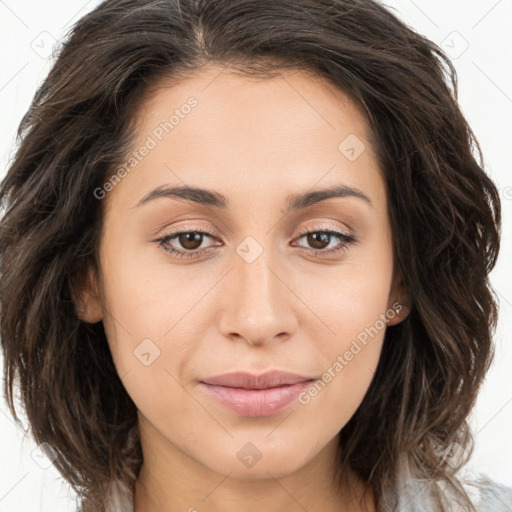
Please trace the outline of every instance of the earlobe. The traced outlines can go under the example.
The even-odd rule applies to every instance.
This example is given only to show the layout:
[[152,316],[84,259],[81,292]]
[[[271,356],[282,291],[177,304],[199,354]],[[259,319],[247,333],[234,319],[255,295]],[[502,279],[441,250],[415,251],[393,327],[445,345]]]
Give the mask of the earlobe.
[[80,283],[75,300],[75,310],[78,317],[83,321],[89,323],[97,323],[103,319],[103,310],[101,306],[101,300],[96,276],[94,271],[92,268],[88,268],[86,278]]
[[387,323],[388,326],[397,325],[406,319],[410,313],[412,305],[411,296],[409,292],[405,289],[402,278],[400,276],[397,283],[393,288],[388,306]]
[[387,317],[387,325],[390,326],[396,325],[400,323],[406,319],[409,314],[411,309],[409,301],[404,301],[396,300],[391,304],[389,305]]

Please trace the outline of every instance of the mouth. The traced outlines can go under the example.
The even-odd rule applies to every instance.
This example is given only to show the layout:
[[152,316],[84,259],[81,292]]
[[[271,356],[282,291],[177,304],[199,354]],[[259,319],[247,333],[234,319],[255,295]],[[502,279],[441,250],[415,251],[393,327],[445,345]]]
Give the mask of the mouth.
[[273,415],[289,406],[315,379],[287,372],[271,371],[260,375],[256,375],[244,372],[238,372],[216,376],[202,380],[199,384],[205,392],[218,403],[242,416],[259,417]]
[[258,375],[247,372],[234,372],[207,378],[201,381],[206,384],[235,388],[248,389],[267,389],[290,385],[294,385],[303,382],[314,380],[314,377],[308,377],[288,372],[274,370]]

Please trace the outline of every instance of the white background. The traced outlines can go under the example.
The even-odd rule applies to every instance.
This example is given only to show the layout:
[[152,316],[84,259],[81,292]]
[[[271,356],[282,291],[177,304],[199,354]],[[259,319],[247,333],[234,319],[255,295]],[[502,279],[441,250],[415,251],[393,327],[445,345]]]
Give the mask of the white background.
[[[496,337],[496,358],[479,398],[472,420],[475,434],[475,452],[468,468],[477,474],[485,473],[497,481],[512,486],[512,348],[510,333],[512,322],[512,177],[510,172],[512,140],[512,0],[407,0],[389,1],[385,3],[394,9],[405,22],[441,46],[451,55],[459,75],[459,101],[482,147],[488,171],[499,187],[502,200],[504,221],[502,246],[499,263],[490,277],[501,304],[499,325]],[[29,106],[36,88],[49,70],[50,62],[48,58],[51,48],[80,17],[98,5],[98,1],[75,0],[57,1],[0,0],[0,50],[1,54],[0,81],[0,180],[13,153],[15,132],[23,114]],[[32,453],[37,446],[12,420],[4,403],[0,399],[0,512],[69,512],[75,509],[72,494],[50,462]]]

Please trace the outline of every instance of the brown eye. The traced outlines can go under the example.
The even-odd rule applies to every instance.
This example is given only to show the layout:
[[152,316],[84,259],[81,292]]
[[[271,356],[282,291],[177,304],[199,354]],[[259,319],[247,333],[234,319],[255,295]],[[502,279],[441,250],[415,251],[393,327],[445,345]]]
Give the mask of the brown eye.
[[199,232],[187,232],[185,233],[181,233],[176,236],[176,239],[183,248],[189,250],[195,250],[200,247],[203,240],[203,234]]
[[[339,231],[329,230],[316,230],[314,231],[302,230],[298,239],[306,239],[308,247],[301,246],[320,255],[330,255],[346,249],[357,242],[356,237],[350,234]],[[339,241],[336,247],[326,250],[326,248],[330,246],[331,241],[336,239]]]
[[325,249],[326,246],[328,246],[331,238],[331,235],[325,232],[313,232],[306,234],[306,238],[311,247],[315,249],[320,250]]
[[195,230],[189,229],[189,231],[182,231],[167,235],[156,240],[164,251],[178,258],[190,258],[199,256],[205,252],[209,251],[210,247],[201,247],[207,238],[214,239],[213,234],[199,230]]

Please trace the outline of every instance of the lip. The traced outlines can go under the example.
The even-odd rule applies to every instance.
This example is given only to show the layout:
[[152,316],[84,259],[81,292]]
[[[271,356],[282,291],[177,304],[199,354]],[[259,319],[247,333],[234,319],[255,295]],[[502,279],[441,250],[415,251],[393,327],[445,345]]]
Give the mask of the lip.
[[245,372],[236,372],[217,376],[205,379],[200,382],[202,389],[221,404],[243,416],[255,417],[268,416],[281,411],[293,402],[303,390],[307,388],[315,378],[301,376],[293,373],[278,371],[271,371],[258,375]]
[[234,372],[208,378],[202,380],[203,383],[214,385],[234,388],[257,389],[264,389],[273,388],[286,385],[291,385],[314,379],[313,377],[302,376],[297,374],[283,371],[273,370],[258,375],[247,372]]

